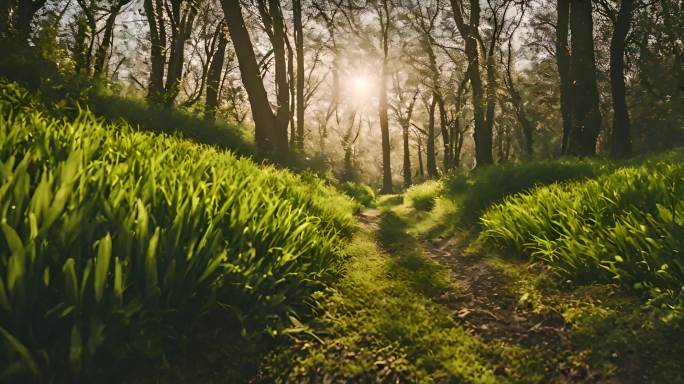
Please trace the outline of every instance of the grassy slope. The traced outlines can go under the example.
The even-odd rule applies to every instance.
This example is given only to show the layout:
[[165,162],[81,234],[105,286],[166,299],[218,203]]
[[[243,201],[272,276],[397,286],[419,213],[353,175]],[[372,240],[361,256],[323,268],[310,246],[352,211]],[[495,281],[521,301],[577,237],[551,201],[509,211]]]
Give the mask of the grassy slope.
[[123,361],[146,365],[173,350],[192,344],[193,332],[203,326],[229,326],[248,336],[259,335],[265,328],[281,329],[284,315],[308,312],[307,298],[330,278],[344,237],[352,232],[354,203],[324,185],[319,179],[256,164],[233,154],[168,136],[137,132],[124,124],[106,124],[83,111],[74,120],[49,117],[35,100],[17,86],[4,84],[0,101],[0,210],[3,235],[0,240],[0,360],[5,362],[0,373],[0,381],[26,379],[67,381],[82,377],[111,379],[127,372],[113,370]]

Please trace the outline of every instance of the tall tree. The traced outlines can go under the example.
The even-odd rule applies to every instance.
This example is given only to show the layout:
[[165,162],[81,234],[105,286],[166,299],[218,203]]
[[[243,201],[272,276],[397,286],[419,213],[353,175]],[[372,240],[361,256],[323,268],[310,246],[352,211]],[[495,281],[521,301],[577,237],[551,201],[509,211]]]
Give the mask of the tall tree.
[[420,37],[420,44],[422,51],[426,54],[428,62],[427,65],[432,89],[436,98],[440,124],[440,129],[444,151],[444,155],[443,160],[445,169],[451,169],[453,161],[451,155],[453,151],[447,119],[444,94],[441,84],[441,72],[437,62],[437,55],[435,51],[437,44],[434,35],[437,19],[442,9],[442,2],[439,0],[425,4],[417,3],[412,16],[413,24]]
[[572,120],[572,81],[570,71],[570,52],[568,38],[569,34],[570,6],[571,0],[557,0],[556,44],[556,60],[560,82],[560,108],[563,122],[561,155],[568,155],[570,137],[573,125]]
[[221,22],[217,28],[217,36],[218,40],[217,47],[214,53],[208,70],[207,77],[206,99],[205,106],[205,119],[212,121],[215,119],[215,113],[218,106],[220,87],[221,74],[224,66],[226,50],[228,40],[225,29],[226,27],[224,22]]
[[276,63],[277,109],[276,113],[272,110],[259,69],[251,39],[242,14],[242,6],[240,1],[228,0],[221,0],[229,32],[238,61],[243,84],[247,93],[255,126],[255,139],[258,146],[267,153],[282,155],[287,151],[287,126],[289,118],[289,98],[286,74],[283,22],[278,0],[269,0],[271,16],[264,15],[262,7],[262,19],[268,29],[272,28],[274,52],[278,61]]
[[298,150],[303,151],[304,147],[304,111],[305,113],[304,96],[305,73],[304,70],[304,43],[301,0],[293,0],[293,14],[294,34],[296,57],[296,117],[297,125],[295,142]]
[[390,143],[388,113],[388,106],[387,85],[390,37],[391,22],[390,9],[388,0],[380,0],[375,6],[380,25],[381,55],[381,68],[379,92],[379,103],[378,107],[381,132],[383,168],[383,179],[381,193],[392,193],[393,189],[392,183]]
[[438,177],[437,165],[436,165],[435,142],[435,113],[437,102],[437,98],[433,92],[430,96],[430,100],[429,104],[426,97],[423,101],[428,112],[428,122],[426,131],[426,165],[428,178],[433,179]]
[[451,3],[455,21],[458,29],[465,42],[465,52],[468,62],[468,75],[471,86],[474,122],[475,157],[477,166],[482,166],[493,163],[492,147],[493,133],[490,125],[486,124],[484,90],[481,76],[479,55],[478,50],[478,42],[482,40],[479,34],[480,12],[480,5],[479,0],[470,0],[470,13],[468,23],[464,18],[462,0],[451,0]]
[[395,117],[402,129],[403,155],[403,164],[402,173],[404,181],[404,187],[407,188],[412,185],[411,157],[410,152],[410,139],[409,134],[415,104],[420,91],[417,88],[412,95],[408,94],[401,88],[400,79],[395,74],[394,79],[394,92],[396,96],[396,101],[390,106],[394,112]]
[[111,2],[108,12],[109,13],[106,19],[103,36],[95,54],[95,58],[93,71],[95,75],[101,75],[105,73],[107,66],[107,62],[109,58],[110,50],[113,43],[115,22],[122,8],[132,0],[115,0]]
[[610,77],[613,106],[613,123],[610,146],[611,156],[615,158],[623,158],[628,157],[631,153],[631,146],[630,123],[629,113],[626,101],[626,89],[624,75],[625,64],[624,59],[626,40],[631,24],[632,14],[634,10],[634,0],[621,0],[619,12],[615,21],[610,46]]
[[162,102],[164,94],[164,70],[166,59],[166,30],[163,13],[164,11],[163,0],[144,0],[143,4],[149,28],[150,42],[150,68],[147,98],[153,102]]
[[570,71],[572,80],[573,118],[573,125],[569,140],[568,154],[579,156],[595,156],[597,140],[601,126],[601,116],[599,108],[599,100],[594,49],[592,7],[591,0],[572,0],[570,8],[571,52]]

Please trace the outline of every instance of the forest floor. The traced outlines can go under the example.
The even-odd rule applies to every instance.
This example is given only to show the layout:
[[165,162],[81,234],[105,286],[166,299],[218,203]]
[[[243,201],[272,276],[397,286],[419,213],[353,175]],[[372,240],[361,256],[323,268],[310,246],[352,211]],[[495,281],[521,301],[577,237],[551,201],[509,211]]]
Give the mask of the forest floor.
[[625,295],[614,285],[596,285],[581,287],[557,283],[557,277],[540,265],[499,254],[479,244],[475,228],[448,232],[424,231],[426,216],[404,204],[402,195],[381,198],[377,209],[368,209],[358,214],[359,228],[346,250],[342,276],[334,285],[320,294],[312,304],[312,313],[301,321],[293,318],[293,326],[271,342],[257,345],[245,341],[234,343],[234,336],[211,334],[199,347],[206,351],[202,354],[190,352],[178,360],[169,362],[163,374],[145,382],[195,382],[308,383],[502,383],[669,383],[684,382],[679,359],[684,357],[684,345],[672,342],[683,334],[661,326],[636,298]]

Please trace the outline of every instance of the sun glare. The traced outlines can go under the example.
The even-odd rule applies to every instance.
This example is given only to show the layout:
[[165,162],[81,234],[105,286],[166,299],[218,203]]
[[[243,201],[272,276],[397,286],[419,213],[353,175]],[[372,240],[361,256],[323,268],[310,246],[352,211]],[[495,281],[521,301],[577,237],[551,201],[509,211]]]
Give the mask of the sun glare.
[[366,100],[371,96],[372,92],[372,82],[368,75],[358,74],[350,77],[348,81],[349,93],[352,98],[357,101],[362,101]]

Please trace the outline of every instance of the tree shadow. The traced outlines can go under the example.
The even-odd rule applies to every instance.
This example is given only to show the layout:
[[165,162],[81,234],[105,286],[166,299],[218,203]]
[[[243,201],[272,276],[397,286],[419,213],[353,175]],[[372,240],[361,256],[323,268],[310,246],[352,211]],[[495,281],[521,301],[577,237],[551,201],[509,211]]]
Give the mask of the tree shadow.
[[406,232],[408,228],[407,222],[394,212],[388,210],[383,212],[380,216],[377,234],[377,238],[381,246],[389,255],[389,261],[387,271],[390,275],[400,278],[408,283],[411,288],[429,297],[437,296],[448,287],[449,279],[445,268],[430,259],[426,256],[420,243],[413,237]]

